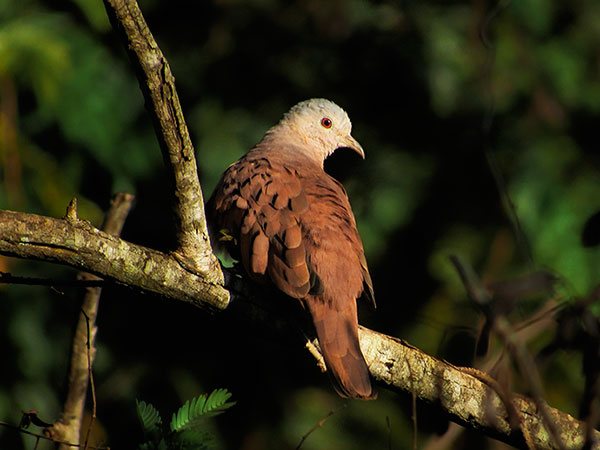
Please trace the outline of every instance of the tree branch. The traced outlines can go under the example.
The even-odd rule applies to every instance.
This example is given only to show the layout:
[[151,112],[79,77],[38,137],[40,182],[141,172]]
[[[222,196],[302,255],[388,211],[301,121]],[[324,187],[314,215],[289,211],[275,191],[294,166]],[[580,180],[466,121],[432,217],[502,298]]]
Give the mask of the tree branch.
[[153,37],[135,0],[105,0],[105,7],[113,27],[117,31],[127,50],[136,72],[141,90],[146,101],[146,107],[149,111],[174,188],[174,208],[178,242],[178,249],[174,254],[186,269],[198,273],[214,273],[215,277],[222,276],[219,262],[212,252],[206,224],[203,198],[198,176],[194,150],[184,118],[175,87],[175,80],[168,63]]
[[[84,292],[81,310],[74,335],[68,379],[68,390],[61,416],[51,429],[60,441],[75,442],[80,443],[81,428],[88,385],[92,382],[93,409],[92,421],[95,417],[95,397],[91,367],[96,352],[94,343],[97,331],[95,324],[102,287],[88,287]],[[121,193],[115,196],[107,213],[102,227],[103,231],[114,236],[119,236],[134,199],[134,195]],[[80,278],[97,281],[101,278],[85,273],[80,273]],[[70,446],[62,444],[58,447],[62,450],[67,450]],[[92,429],[93,422],[88,427],[87,437]],[[84,448],[88,448],[88,440],[86,436]],[[76,217],[76,212],[71,214],[72,219]],[[73,199],[72,205],[77,200]]]
[[229,294],[218,281],[211,277],[213,272],[201,275],[196,275],[183,268],[174,256],[127,242],[96,229],[87,221],[71,218],[57,219],[30,214],[0,210],[0,253],[5,255],[58,263],[89,272],[115,282],[170,298],[182,300],[208,310],[223,310],[229,302]]
[[[119,31],[136,69],[147,107],[153,119],[158,138],[175,187],[175,210],[179,247],[174,254],[166,254],[126,242],[94,228],[88,223],[70,215],[63,219],[55,219],[24,213],[0,211],[0,254],[64,264],[140,290],[187,302],[211,311],[224,310],[229,303],[229,293],[223,286],[225,280],[228,290],[245,293],[257,292],[256,286],[234,277],[224,278],[210,247],[193,149],[175,89],[173,76],[167,63],[146,25],[136,2],[132,0],[104,0],[113,27]],[[543,423],[534,401],[514,394],[511,401],[523,420],[519,426],[511,426],[505,406],[500,397],[485,381],[485,377],[476,377],[457,367],[429,356],[397,339],[361,327],[360,333],[361,347],[374,378],[381,384],[393,390],[416,394],[421,400],[438,404],[452,420],[519,447],[525,446],[520,429],[525,427],[535,448],[552,449],[556,447]],[[585,437],[585,425],[567,414],[548,407],[567,448],[575,448],[583,444]],[[245,313],[261,312],[252,316],[269,327],[275,318],[269,314],[270,306],[261,307],[261,301],[268,305],[268,300],[258,298],[257,303],[238,301]],[[594,448],[599,448],[600,433],[593,431]],[[280,328],[281,333],[294,333],[294,329]]]
[[[28,214],[0,210],[0,254],[65,264],[140,290],[187,302],[212,311],[224,309],[228,303],[228,294],[223,287],[182,268],[172,256],[126,242],[97,230],[84,220],[55,219]],[[481,431],[485,434],[518,447],[526,446],[520,430],[525,427],[536,449],[557,449],[533,400],[514,394],[511,401],[522,419],[521,425],[511,426],[505,406],[498,393],[486,383],[485,377],[474,377],[471,370],[462,369],[428,355],[398,339],[361,327],[360,332],[361,347],[372,375],[379,384],[398,392],[414,393],[423,401],[437,404],[447,413],[450,420]],[[226,287],[239,294],[237,305],[246,317],[251,316],[265,326],[273,327],[273,322],[286,320],[272,315],[272,299],[266,298],[261,288],[231,275]],[[586,425],[569,415],[547,406],[566,448],[579,448],[585,440]],[[594,430],[592,434],[594,442],[593,448],[600,448],[600,433]],[[279,333],[297,333],[292,326],[277,327]],[[247,303],[242,296],[252,300]]]
[[[525,448],[526,444],[519,429],[524,428],[528,434],[535,449],[560,449],[544,424],[544,419],[535,401],[517,394],[512,394],[512,402],[522,421],[521,426],[511,426],[506,408],[499,394],[487,384],[484,377],[479,378],[472,375],[473,370],[460,368],[432,357],[398,339],[361,327],[360,334],[361,348],[373,377],[378,381],[397,391],[414,392],[420,400],[439,405],[448,415],[449,419],[467,427],[479,430],[489,436],[520,448]],[[586,424],[565,413],[545,405],[546,409],[560,433],[563,446],[570,449],[581,448],[585,441]],[[600,449],[600,433],[594,429],[593,436],[594,444],[591,448]]]

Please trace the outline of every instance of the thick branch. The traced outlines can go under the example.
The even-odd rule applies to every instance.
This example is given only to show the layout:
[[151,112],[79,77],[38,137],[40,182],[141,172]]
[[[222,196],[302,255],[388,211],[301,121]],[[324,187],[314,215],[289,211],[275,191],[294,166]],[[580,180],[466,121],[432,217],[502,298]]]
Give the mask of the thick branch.
[[[497,393],[481,379],[475,377],[467,371],[432,357],[398,339],[361,327],[360,332],[361,348],[374,378],[396,391],[415,392],[418,398],[424,401],[438,404],[448,415],[451,420],[467,427],[477,429],[490,436],[522,449],[526,446],[519,428],[511,428],[505,406]],[[521,418],[521,427],[525,428],[535,449],[559,449],[544,424],[542,416],[535,402],[531,399],[515,394],[512,401]],[[581,448],[585,440],[585,424],[569,415],[548,406],[547,408],[566,448],[573,449]],[[593,430],[594,449],[600,448],[600,432]]]
[[222,310],[228,305],[229,294],[222,286],[218,279],[211,279],[211,272],[203,276],[196,275],[183,268],[177,259],[170,255],[124,241],[98,230],[85,221],[77,219],[57,219],[22,213],[0,210],[0,253],[4,255],[60,263],[136,288],[192,303],[205,309]]
[[136,1],[128,0],[105,0],[105,6],[114,29],[118,31],[121,39],[128,51],[138,78],[139,84],[146,101],[146,106],[152,118],[168,171],[172,178],[175,191],[175,200],[174,204],[175,220],[178,231],[178,249],[175,256],[181,257],[180,261],[188,269],[198,273],[211,272],[220,273],[220,265],[211,250],[205,218],[203,197],[198,177],[194,150],[184,118],[175,87],[175,80],[168,63],[149,30]]
[[[182,268],[172,256],[126,242],[102,232],[81,220],[55,219],[28,214],[0,210],[0,254],[69,265],[141,290],[188,302],[209,310],[223,310],[228,304],[228,292],[216,282],[194,275]],[[511,427],[505,408],[499,396],[484,380],[473,376],[461,369],[427,355],[399,340],[361,327],[360,336],[362,349],[373,376],[380,383],[393,390],[414,393],[422,400],[438,404],[454,421],[516,446],[524,446],[519,428]],[[530,399],[514,394],[513,403],[536,449],[557,449],[547,432],[535,403]],[[229,288],[240,294],[246,293],[252,300],[251,304],[240,297],[237,303],[245,313],[269,327],[280,318],[273,316],[269,299],[261,298],[255,286],[232,276]],[[566,448],[579,448],[585,439],[585,425],[567,414],[549,407]],[[594,448],[600,448],[600,434],[594,430]],[[292,326],[278,328],[279,332],[296,333]]]
[[[229,293],[222,287],[223,279],[218,263],[212,254],[207,232],[202,199],[193,149],[180,107],[170,68],[148,29],[135,0],[105,0],[105,5],[114,28],[119,30],[134,63],[147,106],[153,119],[165,161],[174,180],[176,202],[175,207],[179,246],[176,257],[125,242],[100,231],[83,221],[74,218],[60,220],[0,210],[0,254],[65,264],[141,290],[188,302],[207,309],[223,310],[229,302]],[[422,400],[439,404],[454,421],[481,430],[487,434],[517,446],[524,446],[519,427],[511,428],[504,405],[495,391],[483,381],[447,363],[437,360],[394,338],[361,328],[361,346],[373,375],[377,381],[395,390],[415,393]],[[512,401],[535,448],[546,449],[556,448],[544,426],[534,402],[526,398],[514,395]],[[567,448],[578,448],[584,441],[584,424],[562,412],[549,408]],[[593,432],[596,443],[593,448],[598,448],[598,432]],[[256,315],[257,319],[268,312],[268,308]],[[253,287],[249,285],[243,288],[252,291]]]

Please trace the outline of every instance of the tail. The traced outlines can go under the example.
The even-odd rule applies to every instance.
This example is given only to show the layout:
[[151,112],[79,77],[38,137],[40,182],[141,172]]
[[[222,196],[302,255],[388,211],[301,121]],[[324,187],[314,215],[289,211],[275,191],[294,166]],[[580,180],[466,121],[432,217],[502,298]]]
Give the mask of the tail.
[[372,387],[368,368],[359,346],[357,313],[355,300],[343,305],[332,304],[317,296],[308,296],[305,301],[313,320],[319,343],[332,383],[339,396],[363,399],[375,399],[377,394]]

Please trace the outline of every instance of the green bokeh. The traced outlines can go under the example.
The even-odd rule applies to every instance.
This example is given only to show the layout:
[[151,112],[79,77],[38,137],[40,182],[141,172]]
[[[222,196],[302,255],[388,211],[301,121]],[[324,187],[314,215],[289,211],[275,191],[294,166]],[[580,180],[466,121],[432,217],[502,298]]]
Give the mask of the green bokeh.
[[[370,327],[400,336],[433,355],[470,362],[483,315],[468,298],[449,256],[457,255],[470,264],[485,284],[547,269],[558,277],[553,302],[573,304],[599,284],[600,249],[582,245],[582,234],[589,218],[600,210],[600,186],[597,132],[600,110],[599,67],[600,3],[594,0],[565,4],[544,0],[501,2],[495,13],[469,2],[378,3],[356,0],[326,3],[261,0],[202,3],[196,12],[188,2],[142,2],[141,7],[158,42],[171,63],[195,149],[204,194],[207,199],[224,169],[255,144],[292,104],[310,97],[330,97],[350,112],[354,134],[366,150],[366,161],[335,154],[330,168],[347,189],[363,240],[379,307],[362,315]],[[136,194],[137,202],[123,233],[127,240],[165,250],[172,244],[170,188],[153,130],[127,56],[109,26],[101,2],[74,1],[54,4],[35,0],[0,0],[0,207],[60,217],[72,197],[78,197],[80,215],[99,226],[112,193],[123,190]],[[411,402],[381,390],[377,402],[344,402],[333,394],[326,379],[306,355],[253,327],[203,315],[189,307],[124,290],[106,289],[100,309],[98,355],[95,366],[99,403],[98,423],[114,448],[133,448],[142,441],[135,420],[135,398],[153,403],[162,411],[175,410],[184,400],[219,387],[228,388],[239,403],[210,426],[221,448],[295,448],[304,434],[328,413],[347,403],[306,439],[303,449],[336,449],[412,448]],[[0,345],[6,366],[0,375],[0,419],[17,423],[22,410],[37,409],[44,420],[55,420],[63,400],[70,338],[78,313],[78,292],[0,285]],[[539,366],[550,404],[576,415],[584,383],[580,352],[562,346]],[[75,273],[65,268],[0,258],[0,270],[20,275],[72,279]],[[508,318],[517,325],[551,300],[545,291],[519,302]],[[542,350],[556,335],[551,322],[525,338],[533,353]],[[34,442],[0,427],[0,448],[33,448]],[[419,419],[419,442],[425,442],[440,425],[427,414]],[[498,184],[484,152],[487,148],[498,162]],[[516,372],[512,372],[516,389],[527,391]],[[522,230],[506,208],[512,203]],[[501,351],[501,343],[492,337],[491,350]]]

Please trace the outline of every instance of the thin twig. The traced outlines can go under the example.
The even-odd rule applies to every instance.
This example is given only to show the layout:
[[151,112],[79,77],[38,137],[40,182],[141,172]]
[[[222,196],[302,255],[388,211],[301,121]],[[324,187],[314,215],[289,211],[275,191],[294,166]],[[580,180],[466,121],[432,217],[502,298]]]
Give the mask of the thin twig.
[[87,315],[83,309],[81,311],[85,317],[87,326],[87,334],[88,338],[86,343],[87,351],[88,374],[91,392],[92,394],[92,413],[89,425],[87,431],[83,449],[87,450],[88,446],[89,439],[92,428],[97,416],[96,404],[96,395],[95,386],[92,368],[91,345],[92,335],[91,337],[90,323],[90,319]]
[[[95,353],[94,340],[96,333],[95,321],[98,311],[101,288],[95,287],[86,290],[82,300],[81,315],[78,320],[73,342],[68,380],[68,390],[61,416],[52,429],[52,433],[68,441],[75,441],[79,442],[87,390],[89,384],[92,394],[92,417],[86,433],[84,449],[88,448],[89,438],[96,416],[96,399],[92,368]],[[112,235],[120,233],[128,213],[133,203],[134,195],[120,193],[115,196],[107,213],[102,227],[105,232]],[[73,223],[78,221],[75,198],[67,210],[67,220]],[[98,277],[85,273],[80,273],[79,278],[90,281],[99,281]],[[61,446],[61,450],[67,450],[67,446]]]
[[392,450],[392,435],[391,422],[389,416],[386,415],[386,428],[388,435],[388,450]]
[[410,361],[406,360],[407,367],[410,375],[411,391],[411,411],[412,433],[412,446],[413,450],[417,450],[417,434],[418,430],[417,413],[417,405],[416,401],[417,399],[413,381],[414,379],[414,375],[411,366]]
[[296,446],[296,450],[299,450],[302,446],[307,437],[311,434],[317,429],[321,427],[330,417],[338,412],[342,409],[346,407],[347,405],[345,402],[343,405],[336,409],[331,411],[325,416],[318,421],[305,435],[303,435],[297,447]]
[[[26,259],[64,264],[90,271],[141,291],[158,294],[171,301],[175,300],[206,309],[223,310],[228,304],[229,295],[221,286],[212,284],[184,269],[169,255],[120,240],[87,225],[68,223],[64,220],[29,214],[0,210],[0,254]],[[523,439],[508,424],[501,403],[496,393],[490,392],[481,381],[463,373],[449,364],[432,357],[399,339],[361,327],[359,333],[363,355],[375,380],[390,391],[410,393],[415,385],[418,400],[436,404],[447,414],[449,419],[515,446],[523,445]],[[297,333],[288,326],[278,326],[285,322],[279,314],[273,312],[272,299],[264,295],[264,288],[240,279],[236,287],[239,299],[233,306],[239,317],[251,317],[254,323],[269,328],[283,338],[289,338]],[[534,401],[515,394],[515,404],[525,421],[537,448],[551,448]],[[585,440],[585,424],[567,413],[551,408],[570,448],[580,448]],[[497,419],[494,423],[490,423],[484,409],[478,407],[492,398]],[[600,449],[600,432],[592,430],[595,447]],[[414,377],[410,377],[406,368],[406,359],[410,359]],[[464,403],[464,395],[469,395],[473,402]]]
[[67,280],[51,279],[31,277],[23,277],[10,274],[12,273],[0,272],[0,284],[11,284],[37,286],[45,286],[56,287],[54,286],[83,288],[94,287],[103,287],[110,283],[104,280],[100,279],[80,280],[82,279],[72,280]]
[[322,372],[326,372],[327,370],[324,359],[320,351],[315,343],[311,339],[307,338],[305,346],[307,349],[315,359],[319,368]]
[[[16,425],[11,424],[0,420],[0,426],[2,426],[13,429],[21,433],[36,437],[36,440],[42,439],[53,442],[53,443],[63,445],[70,447],[76,447],[78,448],[82,446],[77,443],[72,443],[52,437],[37,433],[32,432],[24,429]],[[110,447],[106,446],[89,446],[88,449],[91,450],[110,450]]]
[[[544,394],[539,374],[531,356],[521,342],[514,338],[515,334],[505,317],[499,314],[493,315],[491,311],[491,299],[485,290],[478,277],[470,266],[461,262],[456,256],[451,256],[451,260],[455,266],[471,298],[485,309],[488,314],[487,319],[491,321],[493,328],[506,345],[513,358],[517,363],[520,373],[532,392],[544,425],[560,450],[565,448],[560,434],[544,399]],[[512,405],[512,400],[506,399],[501,390],[496,391],[506,404],[509,415],[512,408],[507,401]],[[528,446],[532,446],[528,431],[521,425],[521,430]],[[522,418],[519,414],[518,423],[522,425]],[[489,386],[496,389],[495,384]]]
[[561,437],[561,433],[554,421],[544,398],[545,395],[539,373],[531,356],[525,347],[521,342],[514,338],[515,334],[507,320],[502,315],[494,320],[494,328],[500,338],[504,341],[517,364],[521,375],[526,382],[533,395],[533,398],[537,405],[545,426],[553,437],[555,443],[559,449],[566,449]]
[[502,400],[507,412],[508,417],[511,427],[520,429],[528,449],[532,450],[535,448],[530,434],[513,402],[513,396],[512,392],[507,392],[505,388],[495,379],[488,374],[478,369],[467,367],[460,367],[460,370],[473,376],[492,388],[499,396]]
[[488,106],[485,111],[482,122],[483,142],[483,149],[490,171],[492,175],[500,197],[501,202],[511,224],[518,244],[525,257],[530,264],[533,264],[533,256],[530,245],[511,197],[508,188],[498,164],[496,156],[493,150],[490,137],[495,111],[495,101],[493,93],[492,79],[492,75],[495,58],[495,49],[488,36],[489,28],[494,20],[510,5],[511,0],[500,0],[486,15],[479,29],[479,38],[486,51],[486,60],[483,71],[484,73],[485,89],[488,96]]

